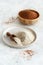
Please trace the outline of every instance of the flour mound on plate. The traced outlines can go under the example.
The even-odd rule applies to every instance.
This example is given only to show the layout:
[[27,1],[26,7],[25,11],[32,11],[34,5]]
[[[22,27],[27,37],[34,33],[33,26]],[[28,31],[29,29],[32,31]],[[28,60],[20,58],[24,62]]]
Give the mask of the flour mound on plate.
[[21,39],[19,40],[21,41],[17,40],[16,39],[17,43],[19,43],[23,45],[23,46],[28,45],[33,41],[31,40],[33,36],[32,35],[30,32],[31,38],[28,34],[30,33],[23,32],[19,32],[17,33],[16,34],[17,38]]

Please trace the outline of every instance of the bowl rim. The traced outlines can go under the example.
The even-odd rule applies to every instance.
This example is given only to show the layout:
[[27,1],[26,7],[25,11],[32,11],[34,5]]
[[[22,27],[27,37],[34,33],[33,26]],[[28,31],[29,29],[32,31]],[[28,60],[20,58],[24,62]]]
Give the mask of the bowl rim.
[[[34,20],[38,19],[40,15],[38,11],[31,9],[26,9],[19,11],[18,16],[19,18],[27,20]],[[38,17],[33,19],[29,19],[21,17],[20,14],[21,12],[25,11],[28,10],[29,12],[29,10],[33,11],[37,13]]]

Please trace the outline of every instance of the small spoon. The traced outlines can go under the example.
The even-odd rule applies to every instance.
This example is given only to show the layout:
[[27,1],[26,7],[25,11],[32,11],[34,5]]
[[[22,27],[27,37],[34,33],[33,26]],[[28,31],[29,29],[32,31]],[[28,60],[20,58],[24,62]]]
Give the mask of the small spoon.
[[15,41],[15,43],[17,43],[15,40],[14,37],[16,37],[16,35],[12,34],[8,32],[7,31],[6,35],[9,36],[12,41]]

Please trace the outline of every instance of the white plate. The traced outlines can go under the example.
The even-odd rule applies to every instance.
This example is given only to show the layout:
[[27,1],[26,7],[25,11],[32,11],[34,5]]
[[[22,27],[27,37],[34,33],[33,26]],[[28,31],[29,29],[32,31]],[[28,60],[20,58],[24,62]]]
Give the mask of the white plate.
[[[9,46],[15,48],[13,47],[20,48],[26,47],[33,43],[36,39],[36,34],[32,29],[28,28],[21,27],[19,26],[20,27],[14,26],[16,27],[7,28],[9,29],[5,30],[2,36],[4,43]],[[18,46],[14,44],[13,43],[15,42],[11,43],[13,42],[7,37],[6,33],[9,32],[13,34],[17,32],[19,32],[20,31],[25,31],[29,33],[30,31],[34,37],[32,41],[27,45],[25,46],[26,45],[22,46]]]

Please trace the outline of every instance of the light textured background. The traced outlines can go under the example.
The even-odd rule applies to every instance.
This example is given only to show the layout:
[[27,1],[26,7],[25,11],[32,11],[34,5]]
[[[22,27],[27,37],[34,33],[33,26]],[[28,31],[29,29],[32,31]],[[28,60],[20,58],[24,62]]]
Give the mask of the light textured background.
[[[43,65],[43,0],[0,0],[0,65]],[[17,26],[22,25],[20,26],[25,26],[25,25],[20,24],[18,21],[18,20],[14,23],[9,24],[11,25],[7,24],[9,25],[2,23],[5,21],[10,17],[15,16],[13,17],[17,17],[18,12],[23,9],[28,9],[26,8],[30,9],[34,9],[37,10],[40,14],[40,18],[38,22],[35,24],[31,26],[26,26],[26,27],[32,28],[36,33],[37,34],[37,38],[36,41],[29,47],[24,49],[31,49],[35,51],[37,53],[34,55],[33,56],[30,61],[29,59],[27,62],[27,60],[20,57],[19,58],[19,53],[21,50],[25,50],[23,49],[17,49],[11,48],[5,45],[4,44],[2,40],[2,34],[4,30],[12,26]]]

